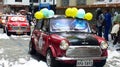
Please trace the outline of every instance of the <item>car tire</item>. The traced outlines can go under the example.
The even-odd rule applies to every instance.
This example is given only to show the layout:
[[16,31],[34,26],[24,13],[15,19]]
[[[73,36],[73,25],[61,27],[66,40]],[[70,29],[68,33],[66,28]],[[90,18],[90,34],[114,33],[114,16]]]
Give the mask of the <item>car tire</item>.
[[7,29],[7,35],[10,36],[11,36],[11,35],[10,31],[9,33]]
[[31,32],[27,32],[27,35],[30,36],[31,34]]
[[32,55],[36,54],[36,51],[33,44],[32,45],[32,41],[30,41],[29,46],[29,53]]
[[93,65],[96,67],[104,67],[105,63],[106,65],[106,60],[101,60],[101,62],[97,62]]
[[59,67],[57,65],[58,63],[53,56],[51,51],[49,50],[48,49],[46,56],[46,60],[48,67]]
[[6,33],[6,31],[3,27],[3,33]]

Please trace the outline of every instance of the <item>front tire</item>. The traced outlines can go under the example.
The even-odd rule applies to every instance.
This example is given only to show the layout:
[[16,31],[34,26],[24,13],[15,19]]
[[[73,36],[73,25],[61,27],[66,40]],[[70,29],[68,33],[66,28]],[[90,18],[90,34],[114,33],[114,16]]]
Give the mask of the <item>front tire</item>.
[[27,32],[27,35],[30,36],[31,34],[31,32]]
[[10,36],[11,36],[11,34],[7,29],[7,35]]
[[46,60],[48,67],[58,67],[57,64],[58,63],[53,56],[51,51],[49,50],[47,51]]
[[101,60],[101,62],[97,62],[93,65],[96,67],[104,67],[104,66],[106,62],[106,60]]
[[3,27],[3,33],[6,33],[6,31]]
[[32,45],[32,41],[30,41],[29,46],[29,53],[33,55],[36,54],[36,51],[33,44]]

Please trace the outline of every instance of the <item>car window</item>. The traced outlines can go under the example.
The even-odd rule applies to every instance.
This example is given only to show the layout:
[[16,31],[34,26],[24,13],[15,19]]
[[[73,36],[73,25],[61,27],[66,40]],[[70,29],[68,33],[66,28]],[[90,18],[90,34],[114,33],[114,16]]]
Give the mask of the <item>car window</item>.
[[44,19],[43,22],[41,29],[42,29],[42,30],[47,32],[48,30],[48,21],[49,23],[48,19]]
[[79,29],[77,30],[83,30],[87,28],[88,28],[88,26],[86,22],[87,21],[81,20],[74,20],[71,25],[72,30],[73,29],[77,29],[75,30]]
[[38,20],[35,26],[35,29],[40,30],[42,26],[43,20]]

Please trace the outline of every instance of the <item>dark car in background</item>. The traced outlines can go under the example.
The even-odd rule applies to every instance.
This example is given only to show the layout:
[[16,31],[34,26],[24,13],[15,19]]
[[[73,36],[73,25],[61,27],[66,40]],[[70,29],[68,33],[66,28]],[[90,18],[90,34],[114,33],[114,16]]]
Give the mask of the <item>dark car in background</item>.
[[103,67],[105,65],[108,54],[107,53],[107,49],[108,45],[106,40],[94,34],[93,35],[88,21],[82,19],[74,18],[68,18],[64,16],[55,15],[54,17],[50,18],[41,19],[36,25],[32,33],[30,42],[29,47],[29,51],[31,54],[35,54],[36,52],[40,53],[40,55],[44,56],[46,59],[47,65],[50,67],[58,67],[58,64],[59,62],[62,63],[70,64],[78,66],[83,66],[90,67],[88,66]]

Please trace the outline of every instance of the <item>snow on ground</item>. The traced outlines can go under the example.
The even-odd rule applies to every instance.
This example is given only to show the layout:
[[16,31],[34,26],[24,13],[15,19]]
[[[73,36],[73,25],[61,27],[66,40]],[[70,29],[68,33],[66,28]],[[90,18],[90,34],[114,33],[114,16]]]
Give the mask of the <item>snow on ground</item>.
[[0,34],[0,39],[10,39],[5,33],[4,34]]
[[1,55],[4,51],[4,48],[0,48],[0,53]]
[[30,38],[30,36],[26,35],[19,35],[21,36],[17,35],[13,35],[9,36],[11,37],[7,36],[4,32],[4,34],[0,34],[0,39],[10,39],[10,37],[12,38],[16,39],[19,38],[26,40],[29,40]]
[[[36,61],[38,60],[32,59],[31,60],[27,62],[24,64],[16,64],[11,67],[48,67],[46,63],[42,61],[38,61],[40,62]],[[20,61],[23,62],[24,62],[24,60]]]
[[42,61],[39,61],[38,63],[38,61],[34,59],[30,59],[29,61],[24,60],[26,59],[20,58],[18,62],[14,62],[13,64],[13,62],[9,62],[9,61],[4,59],[3,57],[0,61],[0,67],[48,67],[46,63]]

